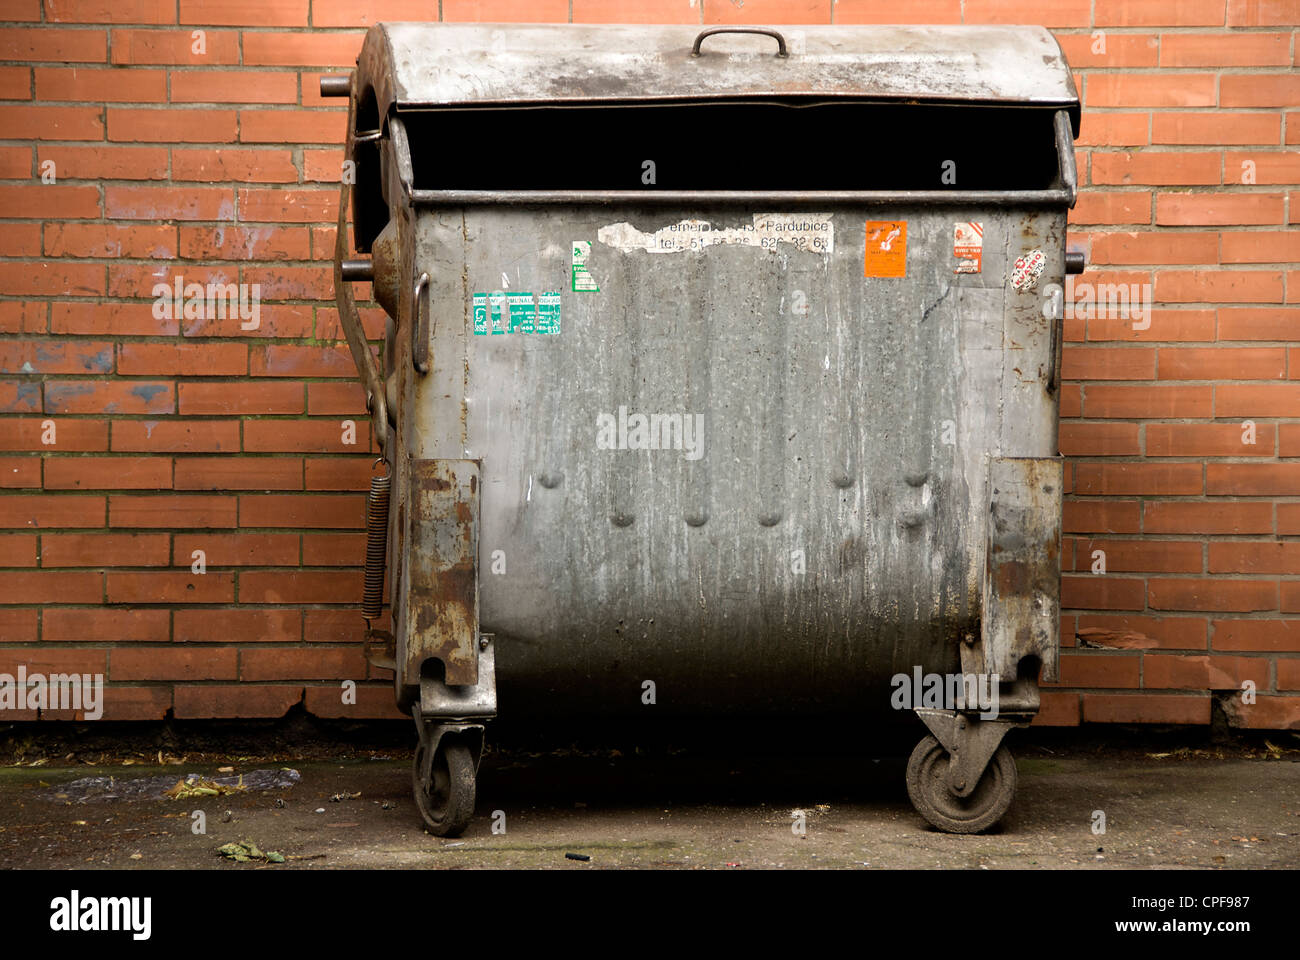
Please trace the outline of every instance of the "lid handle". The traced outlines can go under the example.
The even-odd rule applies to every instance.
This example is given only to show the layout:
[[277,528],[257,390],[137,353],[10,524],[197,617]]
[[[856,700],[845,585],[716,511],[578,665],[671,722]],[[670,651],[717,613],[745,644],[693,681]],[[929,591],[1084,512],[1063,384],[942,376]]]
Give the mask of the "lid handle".
[[737,27],[723,26],[704,30],[695,39],[691,54],[692,57],[699,57],[701,53],[701,45],[706,38],[713,35],[726,33],[745,34],[757,34],[771,37],[777,41],[778,47],[777,56],[783,58],[788,57],[786,42],[782,34],[773,29],[753,27]]

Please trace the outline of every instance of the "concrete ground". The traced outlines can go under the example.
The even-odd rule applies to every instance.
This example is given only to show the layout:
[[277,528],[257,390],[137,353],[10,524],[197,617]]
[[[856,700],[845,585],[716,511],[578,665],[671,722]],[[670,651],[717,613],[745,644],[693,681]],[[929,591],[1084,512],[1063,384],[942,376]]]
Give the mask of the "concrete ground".
[[[1209,868],[1270,869],[1300,867],[1300,743],[1281,733],[1285,749],[1106,749],[1016,744],[1020,788],[1010,812],[994,832],[980,836],[949,836],[930,829],[908,804],[903,783],[905,757],[761,756],[610,751],[493,754],[483,761],[475,819],[463,837],[448,841],[423,833],[410,791],[410,754],[397,750],[347,750],[345,759],[223,758],[203,755],[202,762],[159,754],[164,762],[59,765],[57,760],[0,767],[0,868],[152,868],[314,870],[337,868],[753,869],[758,868]],[[74,780],[112,775],[115,793],[130,794],[135,779],[196,774],[218,777],[293,767],[301,777],[291,786],[190,799],[159,797],[87,799]],[[285,856],[285,863],[233,862],[218,854],[217,847],[245,839]],[[194,811],[204,812],[206,833],[194,833]],[[804,835],[792,830],[795,810],[804,812]],[[1105,815],[1105,833],[1093,833],[1098,811]]]

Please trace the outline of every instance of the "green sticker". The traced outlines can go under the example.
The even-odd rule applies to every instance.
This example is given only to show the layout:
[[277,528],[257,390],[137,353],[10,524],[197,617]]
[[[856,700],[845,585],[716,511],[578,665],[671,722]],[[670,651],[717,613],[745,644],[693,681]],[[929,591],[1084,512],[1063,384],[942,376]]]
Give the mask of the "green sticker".
[[588,270],[586,262],[591,250],[591,243],[587,241],[575,241],[571,244],[572,254],[572,271],[571,288],[573,292],[599,292],[600,288]]
[[557,291],[536,295],[525,291],[507,293],[499,291],[490,293],[472,293],[473,319],[473,333],[477,336],[514,333],[531,334],[559,334],[561,326],[561,294]]

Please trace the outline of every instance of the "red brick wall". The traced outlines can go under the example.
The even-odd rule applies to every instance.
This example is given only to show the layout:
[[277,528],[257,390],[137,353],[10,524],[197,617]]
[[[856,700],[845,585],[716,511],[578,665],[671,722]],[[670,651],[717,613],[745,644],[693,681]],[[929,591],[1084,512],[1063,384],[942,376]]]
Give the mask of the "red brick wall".
[[[108,674],[108,718],[276,716],[301,699],[320,715],[392,716],[390,686],[369,675],[356,639],[361,582],[363,490],[369,466],[367,418],[331,300],[330,259],[345,116],[317,96],[318,73],[351,65],[365,25],[383,19],[702,23],[1041,22],[1057,31],[1085,97],[1072,242],[1089,253],[1088,281],[1152,284],[1157,303],[1145,331],[1117,319],[1067,321],[1061,435],[1072,490],[1065,505],[1063,687],[1046,694],[1043,722],[1209,723],[1213,697],[1255,682],[1255,705],[1224,695],[1232,723],[1259,728],[1300,726],[1300,352],[1287,342],[1300,326],[1300,87],[1297,0],[914,0],[428,0],[0,0],[0,452],[0,671],[74,669]],[[244,332],[237,321],[155,320],[151,286],[175,277],[262,284],[261,327]],[[340,705],[339,680],[363,681],[357,707]],[[193,550],[205,550],[207,573],[190,572]],[[356,421],[357,444],[342,443],[343,420]],[[1094,550],[1105,553],[1106,574],[1092,574]],[[1243,421],[1254,422],[1256,443],[1242,444]]]

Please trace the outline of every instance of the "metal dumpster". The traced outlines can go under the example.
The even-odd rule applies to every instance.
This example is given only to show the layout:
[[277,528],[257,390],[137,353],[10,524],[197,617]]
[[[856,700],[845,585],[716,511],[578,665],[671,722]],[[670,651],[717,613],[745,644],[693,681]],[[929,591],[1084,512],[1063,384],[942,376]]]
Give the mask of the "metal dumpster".
[[[1066,267],[1066,214],[1076,195],[1077,92],[1059,46],[1045,29],[1026,27],[847,27],[730,28],[484,25],[380,24],[370,28],[354,74],[322,78],[322,93],[351,101],[335,270],[339,311],[367,395],[384,461],[371,489],[365,614],[372,661],[394,670],[397,701],[418,724],[414,790],[429,831],[453,836],[469,822],[486,721],[501,708],[512,716],[754,717],[755,723],[917,714],[929,730],[908,763],[908,790],[918,811],[942,830],[969,832],[992,826],[1011,804],[1016,771],[1002,737],[1037,713],[1039,679],[1056,679],[1062,466],[1057,447],[1059,289]],[[368,280],[390,320],[380,358],[371,353],[358,319],[351,282]],[[378,630],[386,584],[392,631]],[[348,259],[348,209],[356,250],[369,258]]]

